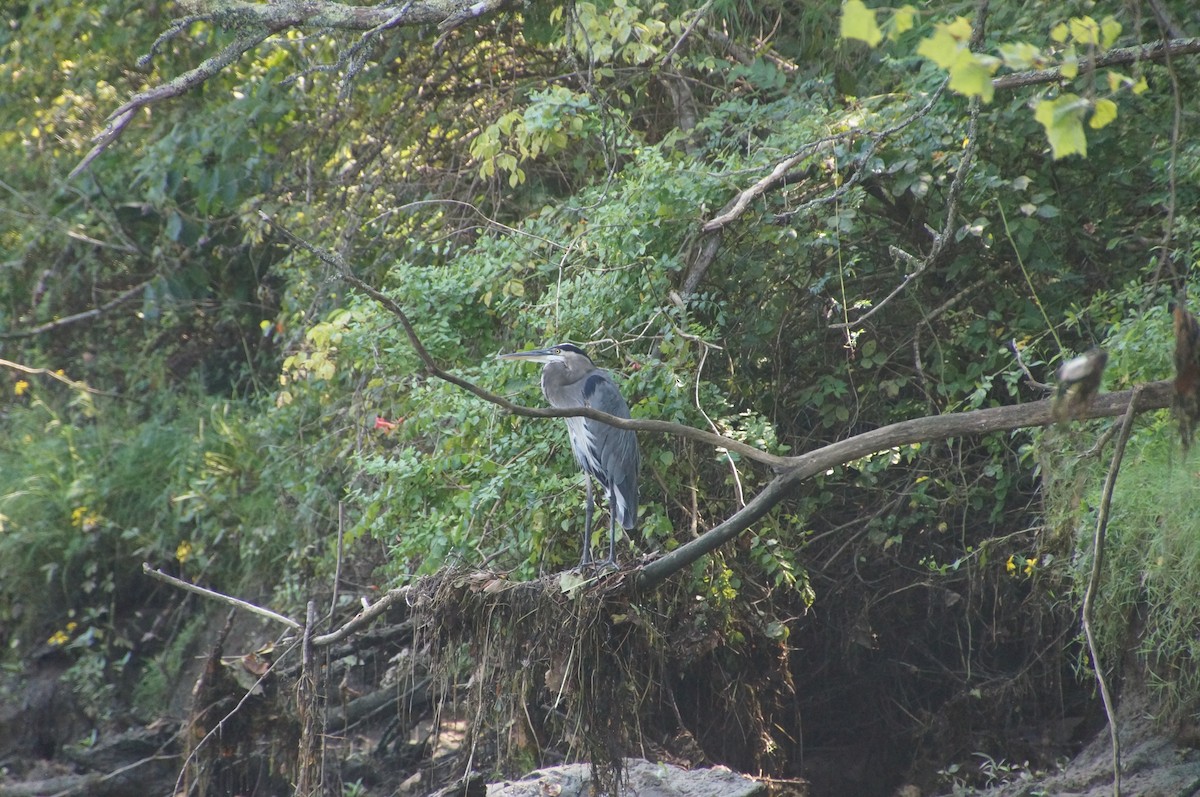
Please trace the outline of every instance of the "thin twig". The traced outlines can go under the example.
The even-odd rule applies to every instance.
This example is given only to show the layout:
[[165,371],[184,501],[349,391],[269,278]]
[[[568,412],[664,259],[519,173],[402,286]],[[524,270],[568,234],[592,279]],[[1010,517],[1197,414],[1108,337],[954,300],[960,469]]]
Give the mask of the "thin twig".
[[202,587],[180,579],[153,568],[147,563],[143,563],[143,572],[147,575],[187,591],[217,600],[232,606],[237,607],[282,624],[294,630],[302,630],[302,624],[283,615],[240,599]]
[[1134,390],[1123,418],[1103,490],[1093,541],[1093,558],[1091,570],[1081,609],[1081,622],[1087,641],[1097,681],[1109,723],[1111,742],[1113,770],[1113,797],[1121,797],[1120,746],[1116,712],[1103,670],[1092,628],[1092,614],[1095,597],[1098,591],[1103,567],[1105,538],[1113,492],[1131,430],[1142,388],[1138,386]]
[[1041,382],[1035,378],[1023,360],[1022,354],[1015,338],[1010,340],[1010,347],[1013,351],[1018,366],[1025,375],[1027,383],[1032,387],[1039,390],[1048,391],[1052,389],[1053,385]]
[[667,66],[673,58],[684,42],[690,35],[697,25],[708,11],[712,7],[714,0],[707,0],[704,5],[695,11],[693,19],[683,31],[680,35],[675,43],[659,63],[660,68]]
[[50,377],[74,389],[94,395],[131,400],[138,400],[133,397],[118,393],[96,389],[91,387],[84,382],[71,379],[58,371],[45,368],[28,366],[0,358],[0,367],[7,368],[31,375],[38,375]]
[[243,34],[218,53],[204,61],[199,65],[168,82],[136,94],[112,113],[104,130],[92,139],[96,142],[84,158],[68,175],[68,180],[73,179],[81,173],[117,139],[132,120],[137,111],[156,102],[181,95],[205,82],[239,59],[244,54],[273,34],[275,30],[266,30],[248,34]]
[[[973,165],[981,103],[978,97],[973,97],[970,102],[966,145],[946,198],[946,216],[941,231],[933,235],[933,245],[929,252],[917,262],[913,270],[882,300],[856,319],[829,325],[831,329],[843,329],[858,326],[867,320],[924,273],[929,266],[937,262],[948,242],[953,239],[954,228],[957,221],[957,204],[966,177]],[[910,259],[914,257],[893,246],[892,255],[900,254]]]
[[0,339],[15,339],[33,337],[69,325],[97,317],[121,305],[145,291],[157,278],[152,278],[130,288],[104,304],[85,311],[51,321],[28,329],[0,332]]

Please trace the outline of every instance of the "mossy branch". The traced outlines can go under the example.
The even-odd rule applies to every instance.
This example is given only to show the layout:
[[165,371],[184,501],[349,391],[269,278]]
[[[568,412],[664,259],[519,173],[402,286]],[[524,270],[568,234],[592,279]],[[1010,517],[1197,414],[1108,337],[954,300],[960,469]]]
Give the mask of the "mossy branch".
[[[495,12],[512,0],[411,0],[398,4],[366,7],[319,0],[278,0],[268,3],[254,3],[225,0],[184,0],[177,4],[185,16],[170,26],[153,46],[150,56],[167,40],[176,36],[191,22],[201,20],[238,33],[236,39],[213,56],[169,81],[137,93],[109,115],[104,129],[94,137],[94,146],[67,177],[74,179],[121,136],[138,111],[160,101],[179,96],[196,88],[231,65],[271,36],[290,29],[319,31],[334,30],[362,31],[374,36],[393,28],[405,26],[436,25],[439,31],[447,31],[471,19]],[[142,57],[138,65],[145,65],[148,57]]]

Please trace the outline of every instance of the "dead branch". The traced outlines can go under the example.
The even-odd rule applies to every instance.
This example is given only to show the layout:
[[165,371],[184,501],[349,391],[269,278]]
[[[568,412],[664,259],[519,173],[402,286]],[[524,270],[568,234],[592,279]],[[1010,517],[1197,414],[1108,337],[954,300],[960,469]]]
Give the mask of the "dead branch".
[[137,111],[155,102],[180,95],[200,85],[240,58],[244,53],[256,46],[276,31],[268,30],[240,36],[218,54],[202,62],[199,66],[180,75],[169,82],[138,93],[111,114],[104,130],[93,139],[96,143],[86,156],[68,175],[68,181],[81,173],[118,138],[132,120]]
[[302,630],[303,626],[294,620],[270,610],[231,596],[202,587],[180,579],[153,568],[147,563],[143,563],[143,572],[147,575],[187,591],[222,602],[283,624],[293,630]]
[[73,389],[95,395],[132,400],[139,400],[130,396],[94,388],[85,383],[70,378],[58,371],[45,368],[28,366],[0,358],[0,367],[6,368],[30,375],[46,376],[62,383]]
[[1112,756],[1114,797],[1121,797],[1120,744],[1117,726],[1117,714],[1102,666],[1092,628],[1092,613],[1095,597],[1098,591],[1103,566],[1105,540],[1112,495],[1138,406],[1139,398],[1143,389],[1140,385],[1134,389],[1122,422],[1110,466],[1103,489],[1093,541],[1093,558],[1091,570],[1081,609],[1081,624],[1084,631],[1103,704],[1108,718]]
[[62,327],[97,317],[125,303],[145,290],[154,281],[152,279],[131,287],[103,305],[30,328],[21,330],[0,332],[0,339],[15,339],[32,337],[46,333]]
[[[914,419],[879,428],[790,459],[795,464],[774,479],[742,509],[711,530],[642,568],[634,577],[635,588],[646,591],[748,529],[788,495],[800,482],[836,466],[894,447],[955,437],[1053,424],[1049,398],[1038,402]],[[1113,417],[1129,411],[1131,400],[1140,393],[1136,411],[1168,408],[1173,400],[1173,381],[1165,380],[1144,385],[1131,390],[1099,396],[1081,418]]]

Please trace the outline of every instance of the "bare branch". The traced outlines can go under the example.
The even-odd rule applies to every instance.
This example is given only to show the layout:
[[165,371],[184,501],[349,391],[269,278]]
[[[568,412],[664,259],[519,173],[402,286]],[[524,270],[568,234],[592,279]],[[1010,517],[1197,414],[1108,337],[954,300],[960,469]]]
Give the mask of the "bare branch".
[[317,647],[321,647],[331,645],[345,638],[358,629],[381,615],[394,605],[407,600],[410,590],[409,585],[389,590],[385,595],[373,604],[366,605],[360,613],[330,633],[314,636],[311,643]]
[[33,337],[56,329],[99,316],[135,297],[146,289],[153,281],[152,279],[131,287],[113,299],[98,307],[48,322],[32,328],[14,331],[0,332],[0,339],[12,339]]
[[143,572],[156,579],[190,592],[214,599],[280,623],[294,630],[302,630],[303,626],[296,621],[270,610],[231,596],[208,589],[177,578],[153,568],[147,563],[143,563]]
[[73,389],[95,395],[132,400],[137,400],[130,396],[94,388],[85,383],[70,378],[58,371],[45,368],[28,366],[4,359],[0,359],[0,366],[31,375],[46,376],[62,383]]
[[703,224],[702,231],[708,233],[715,232],[740,217],[753,201],[782,182],[792,169],[822,146],[846,138],[848,134],[836,134],[819,139],[806,145],[796,152],[776,163],[769,173],[752,185],[742,191],[715,216]]
[[256,46],[276,31],[268,30],[239,37],[219,53],[170,81],[137,94],[112,113],[104,130],[93,139],[96,143],[86,156],[68,175],[68,181],[80,174],[116,140],[132,120],[137,111],[155,102],[180,95],[198,86],[234,62],[246,52]]
[[[831,468],[893,447],[954,437],[1053,424],[1050,399],[1032,403],[920,418],[885,426],[792,458],[794,465],[776,477],[742,509],[711,530],[642,568],[634,578],[635,589],[651,589],[673,574],[741,534],[787,497],[799,483]],[[1174,394],[1173,380],[1164,380],[1143,385],[1131,390],[1099,396],[1081,417],[1086,418],[1112,417],[1128,412],[1132,401],[1137,400],[1137,412],[1170,407]]]

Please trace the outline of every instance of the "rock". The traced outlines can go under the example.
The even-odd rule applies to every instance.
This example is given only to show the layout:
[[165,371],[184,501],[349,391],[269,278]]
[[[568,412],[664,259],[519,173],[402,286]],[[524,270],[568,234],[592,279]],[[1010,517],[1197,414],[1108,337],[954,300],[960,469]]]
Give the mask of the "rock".
[[[668,764],[658,764],[640,759],[625,759],[627,780],[620,793],[642,797],[765,797],[767,790],[764,784],[720,766],[710,768],[687,770]],[[591,770],[588,764],[573,764],[536,770],[520,780],[487,785],[487,797],[591,797]]]

